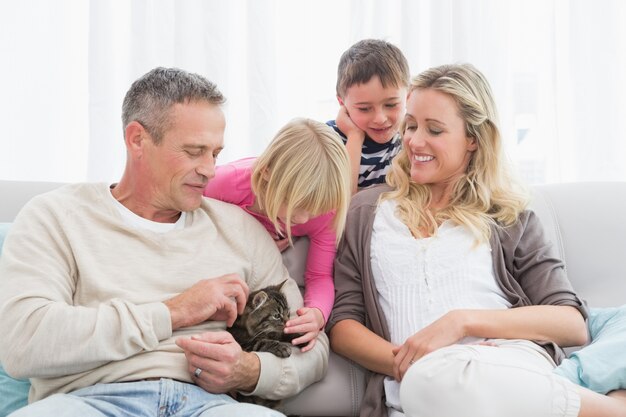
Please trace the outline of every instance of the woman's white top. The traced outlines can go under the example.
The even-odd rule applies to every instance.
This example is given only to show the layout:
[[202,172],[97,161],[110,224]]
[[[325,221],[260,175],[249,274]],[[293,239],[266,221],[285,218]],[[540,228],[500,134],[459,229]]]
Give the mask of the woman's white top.
[[[396,214],[397,203],[393,200],[386,200],[379,204],[374,221],[371,242],[371,262],[373,275],[378,294],[378,299],[386,319],[392,344],[401,345],[406,339],[452,310],[461,309],[507,309],[511,306],[495,279],[492,262],[491,248],[488,243],[477,244],[476,239],[465,226],[456,225],[451,221],[445,221],[432,237],[416,239]],[[387,405],[400,411],[399,392],[399,383],[389,376],[385,381]],[[477,338],[466,338],[459,343],[477,343]]]

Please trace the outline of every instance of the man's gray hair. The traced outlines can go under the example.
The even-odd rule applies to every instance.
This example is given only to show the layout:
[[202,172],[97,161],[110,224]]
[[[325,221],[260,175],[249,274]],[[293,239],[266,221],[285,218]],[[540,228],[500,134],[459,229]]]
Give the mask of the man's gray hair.
[[225,102],[225,98],[215,84],[200,75],[175,68],[169,68],[157,67],[147,73],[133,83],[124,98],[122,112],[123,129],[133,121],[139,122],[148,132],[156,144],[160,143],[171,122],[169,115],[171,108],[174,104],[203,101],[220,106]]

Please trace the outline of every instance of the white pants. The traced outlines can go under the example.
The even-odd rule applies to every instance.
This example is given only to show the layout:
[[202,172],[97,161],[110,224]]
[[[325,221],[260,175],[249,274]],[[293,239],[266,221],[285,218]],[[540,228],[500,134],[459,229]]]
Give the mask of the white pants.
[[404,414],[409,417],[577,417],[580,407],[580,397],[574,385],[566,379],[552,372],[555,365],[551,358],[538,346],[531,342],[520,340],[494,340],[500,346],[466,345],[455,345],[440,349],[424,357],[411,366],[403,378],[400,389],[400,399]]

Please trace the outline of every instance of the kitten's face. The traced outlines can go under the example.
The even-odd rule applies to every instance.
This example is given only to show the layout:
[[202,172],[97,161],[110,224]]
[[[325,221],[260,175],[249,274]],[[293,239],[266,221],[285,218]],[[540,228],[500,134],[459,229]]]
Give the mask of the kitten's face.
[[270,287],[257,291],[251,293],[242,316],[247,330],[250,335],[255,337],[260,335],[264,335],[269,338],[279,339],[283,334],[283,330],[290,314],[286,298],[280,291],[281,284],[278,286]]

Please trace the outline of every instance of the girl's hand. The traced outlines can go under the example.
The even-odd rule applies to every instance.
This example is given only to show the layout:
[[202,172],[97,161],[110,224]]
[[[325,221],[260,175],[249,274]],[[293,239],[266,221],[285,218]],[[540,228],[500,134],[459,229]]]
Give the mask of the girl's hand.
[[324,320],[323,315],[318,308],[312,308],[304,307],[297,310],[298,317],[287,322],[284,330],[285,334],[303,333],[303,335],[293,340],[291,344],[298,345],[307,343],[300,351],[305,352],[311,350],[314,346],[316,342],[316,338],[324,324]]
[[395,356],[394,361],[394,377],[397,381],[401,381],[404,375],[410,366],[425,355],[438,349],[446,346],[453,345],[466,336],[464,328],[463,313],[459,310],[449,312],[439,319],[427,326],[410,337],[400,346],[394,348],[392,351]]

